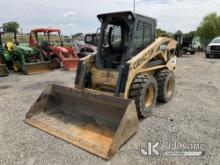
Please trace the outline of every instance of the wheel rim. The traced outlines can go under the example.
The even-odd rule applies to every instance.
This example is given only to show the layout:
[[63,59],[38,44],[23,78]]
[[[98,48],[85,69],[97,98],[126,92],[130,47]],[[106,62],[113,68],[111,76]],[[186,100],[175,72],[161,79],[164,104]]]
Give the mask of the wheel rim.
[[172,78],[168,80],[166,88],[166,92],[168,97],[170,97],[171,96],[173,92],[173,88],[174,82]]
[[18,69],[18,68],[16,64],[13,65],[14,71],[16,71],[17,73]]
[[148,107],[152,106],[154,98],[154,89],[153,84],[150,84],[146,90],[145,101],[145,106]]

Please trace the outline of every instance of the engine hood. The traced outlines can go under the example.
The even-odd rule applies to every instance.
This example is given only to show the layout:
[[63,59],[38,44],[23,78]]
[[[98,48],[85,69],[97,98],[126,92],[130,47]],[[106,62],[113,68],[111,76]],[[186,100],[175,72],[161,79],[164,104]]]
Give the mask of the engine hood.
[[33,51],[34,49],[26,45],[19,45],[17,46],[16,47],[16,48],[26,51]]
[[220,46],[220,43],[211,43],[207,46]]
[[62,52],[63,53],[68,53],[68,49],[65,48],[60,46],[55,47],[56,50],[58,51],[58,50]]

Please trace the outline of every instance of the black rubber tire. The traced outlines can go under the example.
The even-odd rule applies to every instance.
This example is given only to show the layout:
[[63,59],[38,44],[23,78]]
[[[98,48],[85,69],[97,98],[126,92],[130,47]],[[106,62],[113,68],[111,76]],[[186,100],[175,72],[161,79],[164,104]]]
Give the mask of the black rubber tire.
[[191,53],[191,55],[193,55],[195,54],[195,51],[193,51],[189,53]]
[[[139,118],[145,118],[150,115],[152,111],[155,106],[157,98],[158,89],[157,86],[157,82],[155,78],[153,76],[149,75],[138,75],[133,81],[131,87],[129,91],[129,97],[130,99],[134,99],[135,101],[137,112]],[[152,84],[153,90],[152,103],[150,106],[146,107],[145,105],[145,101],[147,88],[151,86]]]
[[207,54],[206,53],[206,58],[210,58],[211,57]]
[[61,62],[58,57],[52,57],[51,62],[52,67],[55,68],[60,68],[61,66]]
[[183,50],[183,55],[187,55],[187,51],[185,50]]
[[[175,90],[175,76],[173,71],[169,71],[168,69],[163,69],[159,71],[155,74],[156,81],[157,79],[158,89],[158,95],[157,99],[160,103],[161,102],[165,103],[171,100],[174,94]],[[171,83],[171,85],[170,90],[166,88],[168,88],[168,82]],[[169,90],[169,92],[166,91]],[[170,79],[170,82],[169,81]]]

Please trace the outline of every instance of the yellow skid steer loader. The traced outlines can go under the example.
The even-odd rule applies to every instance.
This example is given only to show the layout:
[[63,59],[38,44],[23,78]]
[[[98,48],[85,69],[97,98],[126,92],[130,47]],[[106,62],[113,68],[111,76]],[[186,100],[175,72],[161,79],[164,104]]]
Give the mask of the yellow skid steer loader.
[[57,85],[52,85],[45,89],[26,115],[26,123],[67,141],[105,159],[110,159],[116,153],[120,146],[126,142],[129,138],[137,132],[139,123],[138,118],[145,118],[150,114],[155,105],[156,101],[167,102],[171,99],[174,93],[175,79],[176,58],[174,55],[176,45],[174,40],[167,38],[161,38],[155,39],[156,20],[151,18],[127,11],[125,12],[110,13],[98,15],[98,18],[102,24],[101,29],[101,34],[98,47],[98,52],[94,55],[90,55],[80,60],[76,75],[75,88],[70,88]]

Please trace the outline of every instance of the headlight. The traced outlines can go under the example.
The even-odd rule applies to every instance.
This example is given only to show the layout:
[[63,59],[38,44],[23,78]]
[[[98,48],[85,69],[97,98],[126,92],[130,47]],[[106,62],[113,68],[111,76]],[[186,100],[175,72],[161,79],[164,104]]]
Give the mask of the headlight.
[[206,51],[210,52],[211,48],[211,46],[207,46],[206,49]]

